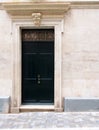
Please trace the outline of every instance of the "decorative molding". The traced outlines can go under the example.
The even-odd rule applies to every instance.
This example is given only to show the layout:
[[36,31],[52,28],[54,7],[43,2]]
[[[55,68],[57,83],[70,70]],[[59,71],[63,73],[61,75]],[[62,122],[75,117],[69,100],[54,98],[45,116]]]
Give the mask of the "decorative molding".
[[33,12],[34,13],[35,13],[39,12],[43,14],[44,15],[46,15],[47,12],[48,16],[50,14],[51,16],[51,14],[53,15],[58,14],[56,15],[60,14],[59,15],[64,13],[69,9],[71,8],[76,9],[99,9],[99,1],[76,1],[70,0],[72,1],[67,0],[69,1],[64,0],[64,2],[59,2],[61,1],[57,2],[0,2],[0,9],[4,9],[5,10],[13,17],[18,16],[16,17],[21,16],[31,16]]
[[[40,19],[42,13],[42,17],[48,16],[52,17],[51,16],[55,17],[53,16],[64,16],[64,15],[68,10],[70,7],[70,3],[64,2],[39,2],[35,3],[37,2],[20,2],[14,3],[16,2],[11,2],[9,3],[2,3],[2,5],[3,9],[7,11],[7,12],[13,19],[17,17],[17,18],[19,17],[23,17],[27,18],[25,17],[29,18],[30,17],[34,19],[37,18],[36,20],[34,20],[36,23],[36,25],[38,21],[37,19]],[[39,15],[39,18],[38,17]],[[40,23],[40,20],[39,21]]]
[[32,13],[32,20],[33,18],[34,25],[39,26],[40,26],[41,22],[41,20],[42,14],[40,13]]
[[74,1],[70,2],[71,4],[71,8],[76,9],[99,9],[99,0],[98,2],[94,1],[77,1],[73,2]]
[[41,30],[37,30],[33,29],[35,30],[28,30],[30,31],[24,30],[22,30],[22,40],[25,41],[54,41],[54,30],[53,29],[49,30],[46,30],[46,31],[42,29]]

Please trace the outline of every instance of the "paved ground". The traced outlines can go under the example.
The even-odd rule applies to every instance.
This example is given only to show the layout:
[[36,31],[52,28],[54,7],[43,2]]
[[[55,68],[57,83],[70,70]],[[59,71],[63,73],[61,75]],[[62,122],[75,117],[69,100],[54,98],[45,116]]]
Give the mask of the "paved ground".
[[56,112],[26,112],[28,113],[11,114],[0,114],[0,129],[7,128],[17,128],[21,129],[26,128],[79,128],[79,127],[83,128],[87,127],[88,128],[99,128],[99,112],[68,112],[64,112],[60,113]]

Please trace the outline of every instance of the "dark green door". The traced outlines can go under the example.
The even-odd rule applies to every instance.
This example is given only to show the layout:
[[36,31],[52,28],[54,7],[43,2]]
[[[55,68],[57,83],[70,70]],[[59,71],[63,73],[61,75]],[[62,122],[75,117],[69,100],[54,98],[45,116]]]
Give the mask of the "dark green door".
[[[54,101],[54,41],[51,39],[47,39],[47,38],[42,40],[40,39],[41,35],[45,37],[45,34],[49,34],[44,32],[53,32],[53,30],[48,30],[44,29],[42,30],[24,30],[21,32],[25,35],[24,32],[29,32],[27,36],[25,37],[29,38],[26,40],[22,40],[22,103],[53,103]],[[34,32],[38,32],[34,34],[39,37],[37,38],[39,39],[33,39],[33,36]],[[51,38],[50,35],[49,37]]]

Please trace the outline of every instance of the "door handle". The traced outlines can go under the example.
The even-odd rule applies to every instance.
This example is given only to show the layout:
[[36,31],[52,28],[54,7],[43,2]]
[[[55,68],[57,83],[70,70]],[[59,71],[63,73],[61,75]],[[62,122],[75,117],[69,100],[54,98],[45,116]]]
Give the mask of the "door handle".
[[40,74],[38,74],[37,78],[38,82],[37,80],[38,84],[40,84]]

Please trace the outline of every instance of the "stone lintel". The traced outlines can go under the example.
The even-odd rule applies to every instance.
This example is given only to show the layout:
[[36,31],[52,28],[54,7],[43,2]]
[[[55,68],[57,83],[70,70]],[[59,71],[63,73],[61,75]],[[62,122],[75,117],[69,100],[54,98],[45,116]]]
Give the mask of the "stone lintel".
[[[40,12],[41,13],[46,14],[50,13],[51,14],[57,13],[58,14],[62,14],[68,10],[69,8],[82,9],[99,9],[99,1],[89,0],[91,1],[85,1],[79,0],[80,1],[75,0],[77,1],[70,0],[72,1],[67,0],[63,0],[63,1],[54,2],[54,1],[52,2],[48,1],[42,2],[44,1],[39,2],[41,1],[35,2],[36,1],[32,2],[27,2],[29,1],[25,2],[0,2],[0,9],[3,9],[7,11],[11,16],[16,16],[14,15],[19,16],[17,15],[22,16],[24,14],[26,17],[26,13],[27,15],[27,16],[32,14],[30,13],[38,13],[39,10]],[[28,9],[28,13],[27,11]],[[24,13],[25,11],[25,15]]]
[[32,17],[32,14],[35,13],[40,13],[45,16],[46,15],[52,16],[57,15],[59,16],[60,14],[60,16],[65,14],[70,7],[70,3],[64,2],[42,2],[44,3],[40,2],[36,3],[37,2],[16,2],[18,3],[13,2],[5,3],[7,2],[3,3],[2,4],[2,8],[12,17],[25,16],[26,18],[26,16],[30,17],[28,16]]

